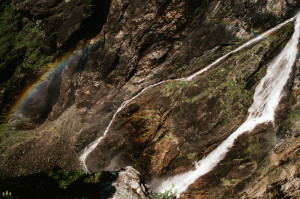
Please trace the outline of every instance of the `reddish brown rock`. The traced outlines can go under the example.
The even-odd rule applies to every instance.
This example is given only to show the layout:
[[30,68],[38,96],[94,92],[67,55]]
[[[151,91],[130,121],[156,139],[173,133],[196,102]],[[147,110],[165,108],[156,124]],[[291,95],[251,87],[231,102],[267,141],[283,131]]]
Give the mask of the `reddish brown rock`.
[[[125,0],[101,1],[57,1],[41,2],[37,0],[25,1],[14,0],[14,8],[28,24],[38,24],[39,30],[45,37],[45,53],[55,55],[69,51],[77,45],[87,47],[80,50],[37,87],[37,92],[28,98],[11,121],[11,126],[1,126],[0,176],[15,176],[38,172],[53,166],[60,166],[66,169],[83,169],[79,159],[81,152],[86,146],[104,133],[115,113],[124,101],[132,98],[144,88],[164,80],[164,83],[149,89],[127,104],[117,115],[105,138],[88,157],[86,163],[90,171],[110,170],[131,165],[138,169],[143,177],[149,180],[154,177],[164,177],[183,172],[192,168],[195,161],[204,157],[232,133],[247,118],[247,110],[251,104],[255,87],[265,73],[269,61],[278,54],[293,33],[293,24],[289,23],[274,34],[260,42],[230,56],[212,69],[190,82],[180,82],[173,79],[189,76],[256,35],[250,31],[257,30],[263,31],[292,16],[299,6],[299,1],[203,1],[153,0],[146,2]],[[275,126],[265,125],[259,126],[255,131],[240,137],[226,158],[211,172],[192,185],[183,197],[190,198],[204,197],[213,198],[267,197],[274,190],[295,190],[289,183],[289,178],[297,179],[299,164],[297,153],[299,129],[298,64],[286,88],[286,96],[279,105]],[[7,87],[13,77],[5,84],[1,84],[1,103],[11,103],[23,86]],[[37,128],[26,131],[12,131],[16,129]],[[29,76],[24,78],[28,84],[32,81]],[[261,184],[253,185],[260,180]]]

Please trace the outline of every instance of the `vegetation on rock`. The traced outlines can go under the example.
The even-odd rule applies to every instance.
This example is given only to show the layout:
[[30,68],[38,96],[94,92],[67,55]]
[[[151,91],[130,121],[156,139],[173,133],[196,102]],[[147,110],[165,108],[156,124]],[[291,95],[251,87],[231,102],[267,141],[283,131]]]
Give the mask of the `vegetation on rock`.
[[[194,163],[207,155],[240,126],[247,116],[255,88],[266,72],[269,62],[283,49],[293,32],[293,21],[287,24],[261,41],[227,57],[222,62],[191,81],[178,81],[178,78],[187,77],[266,30],[294,15],[300,5],[300,1],[292,0],[231,1],[206,0],[202,1],[190,0],[157,1],[153,0],[146,2],[131,0],[112,1],[84,0],[70,1],[54,0],[44,1],[36,0],[0,0],[0,163],[0,192],[9,190],[14,194],[26,194],[44,196],[49,193],[59,197],[98,197],[102,194],[110,198],[115,190],[109,184],[116,179],[115,172],[99,172],[105,170],[112,170],[131,165],[141,172],[141,176],[149,181],[153,178],[162,178],[192,169]],[[278,107],[275,123],[261,125],[239,137],[230,151],[214,170],[195,182],[181,198],[218,198],[293,197],[299,192],[290,184],[299,182],[299,164],[298,154],[300,129],[299,90],[299,74],[300,62],[298,58],[291,77],[285,88],[285,96]],[[66,61],[59,63],[60,67],[39,84],[37,92],[25,101],[11,120],[7,123],[11,108],[25,90],[45,72],[49,63],[55,60],[65,60],[66,55],[70,55]],[[107,134],[87,158],[85,163],[90,171],[96,173],[89,175],[83,173],[79,156],[84,148],[102,135],[114,118]],[[156,193],[155,198],[175,198],[176,191],[167,189],[165,193]],[[114,117],[121,104],[128,99],[132,100]],[[166,82],[150,88],[136,97],[143,89],[162,81]]]

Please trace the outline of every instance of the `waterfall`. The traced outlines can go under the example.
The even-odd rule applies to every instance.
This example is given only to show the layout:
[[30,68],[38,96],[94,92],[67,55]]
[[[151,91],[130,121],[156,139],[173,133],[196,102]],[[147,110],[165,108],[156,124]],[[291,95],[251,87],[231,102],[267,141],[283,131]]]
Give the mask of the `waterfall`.
[[215,61],[201,70],[185,78],[178,79],[176,80],[185,81],[190,81],[196,77],[197,76],[207,71],[212,67],[229,57],[231,55],[259,41],[260,41],[268,35],[279,29],[283,26],[292,21],[296,18],[294,17],[293,17],[279,24],[273,28],[269,30],[249,41],[239,47],[228,53],[219,58]]
[[237,137],[247,131],[251,131],[259,124],[270,122],[274,122],[275,112],[277,106],[282,98],[284,87],[288,80],[293,67],[296,60],[298,51],[297,47],[300,34],[300,13],[296,16],[295,29],[293,35],[279,55],[272,60],[269,66],[266,74],[256,87],[252,104],[248,111],[249,113],[248,117],[244,123],[205,158],[197,162],[196,162],[194,170],[193,170],[164,179],[155,191],[162,192],[171,189],[173,184],[175,185],[174,189],[176,189],[179,195],[185,191],[193,183],[201,176],[209,172],[221,161],[232,146]]
[[103,135],[91,143],[82,151],[80,156],[80,160],[82,163],[85,171],[88,172],[90,172],[89,171],[85,163],[85,161],[87,157],[97,146],[106,135],[108,132],[115,118],[120,111],[130,102],[139,96],[147,90],[154,87],[159,85],[165,82],[166,81],[162,81],[155,84],[149,86],[145,88],[136,95],[130,99],[127,100],[122,103],[113,116],[109,124],[106,128]]
[[[250,40],[244,44],[232,51],[219,58],[215,61],[209,65],[195,73],[187,77],[173,80],[174,81],[190,81],[194,79],[197,76],[205,72],[211,68],[212,67],[218,64],[234,53],[235,53],[261,40],[267,36],[268,35],[277,30],[286,24],[294,20],[294,18],[292,18],[278,25],[262,34],[261,35]],[[86,172],[90,172],[89,171],[86,164],[86,159],[90,153],[94,150],[101,141],[107,134],[115,118],[120,111],[130,102],[135,99],[147,90],[163,83],[172,80],[165,80],[167,81],[162,81],[149,86],[140,91],[138,94],[122,103],[113,116],[109,124],[106,128],[103,135],[91,143],[84,149],[81,152],[80,158],[79,158],[82,163],[83,168]]]

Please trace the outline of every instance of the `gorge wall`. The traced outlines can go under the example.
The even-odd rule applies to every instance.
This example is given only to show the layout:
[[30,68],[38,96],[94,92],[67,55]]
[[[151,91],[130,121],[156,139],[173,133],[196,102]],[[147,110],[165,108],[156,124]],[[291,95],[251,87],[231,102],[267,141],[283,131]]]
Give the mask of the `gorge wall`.
[[[33,174],[58,166],[66,170],[83,170],[83,165],[79,158],[85,148],[97,138],[102,136],[114,115],[123,102],[132,98],[145,88],[159,82],[165,82],[148,89],[128,103],[115,117],[106,136],[86,158],[85,163],[89,172],[118,169],[130,165],[139,171],[144,179],[155,184],[154,179],[160,179],[192,169],[195,163],[214,149],[244,122],[253,101],[253,95],[256,87],[265,74],[269,63],[286,45],[294,31],[294,21],[288,23],[278,30],[260,41],[231,55],[208,71],[187,82],[174,80],[195,73],[225,54],[296,14],[300,7],[300,2],[296,0],[257,1],[253,0],[234,1],[154,0],[146,2],[135,0],[88,1],[74,0],[29,1],[11,0],[0,0],[1,7],[0,34],[1,38],[0,65],[1,76],[0,91],[1,128],[0,133],[0,176],[4,178]],[[285,89],[285,95],[277,108],[275,124],[260,124],[254,130],[239,137],[225,158],[215,169],[197,180],[181,197],[186,198],[255,198],[298,197],[299,189],[293,185],[299,183],[299,123],[300,119],[299,76],[300,59],[298,59]]]

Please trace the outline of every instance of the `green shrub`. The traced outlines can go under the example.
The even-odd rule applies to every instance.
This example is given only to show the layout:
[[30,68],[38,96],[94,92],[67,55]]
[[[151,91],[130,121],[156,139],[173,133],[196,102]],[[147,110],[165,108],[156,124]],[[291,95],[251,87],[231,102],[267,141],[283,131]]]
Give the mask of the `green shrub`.
[[177,193],[177,189],[173,188],[175,187],[174,183],[172,186],[173,187],[168,190],[164,190],[166,191],[162,193],[159,193],[155,192],[154,195],[154,199],[175,199],[178,197],[175,195],[179,194]]
[[81,177],[85,175],[85,173],[81,171],[73,171],[67,172],[59,168],[54,168],[46,172],[49,177],[54,179],[57,183],[58,182],[60,188],[65,189],[70,185]]

